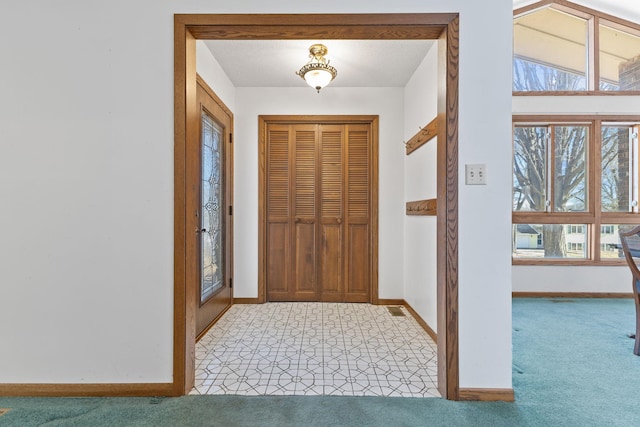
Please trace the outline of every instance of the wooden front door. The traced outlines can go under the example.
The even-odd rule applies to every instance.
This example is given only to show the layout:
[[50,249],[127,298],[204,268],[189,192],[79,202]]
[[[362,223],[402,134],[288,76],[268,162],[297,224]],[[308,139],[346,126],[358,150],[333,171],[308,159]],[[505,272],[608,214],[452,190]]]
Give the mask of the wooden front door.
[[371,302],[372,288],[376,289],[377,243],[376,203],[377,197],[377,149],[377,120],[374,116],[349,122],[349,117],[313,120],[290,121],[264,118],[262,138],[261,181],[265,191],[261,200],[262,276],[266,289],[266,301],[308,301]]
[[232,147],[231,143],[232,127],[232,114],[203,80],[198,78],[196,95],[200,116],[200,130],[199,147],[192,148],[194,171],[192,184],[198,188],[199,197],[194,212],[198,219],[198,227],[196,231],[198,251],[198,292],[196,292],[196,337],[202,335],[215,320],[231,306],[232,300],[232,213]]

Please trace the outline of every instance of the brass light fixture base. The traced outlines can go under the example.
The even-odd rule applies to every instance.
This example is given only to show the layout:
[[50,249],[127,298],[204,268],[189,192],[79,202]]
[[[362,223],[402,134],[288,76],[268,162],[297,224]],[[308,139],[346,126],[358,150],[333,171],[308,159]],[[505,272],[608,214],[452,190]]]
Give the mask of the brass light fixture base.
[[328,53],[328,49],[325,45],[321,44],[315,44],[310,46],[309,50],[310,54],[310,57],[314,57],[314,58],[319,60],[323,57]]

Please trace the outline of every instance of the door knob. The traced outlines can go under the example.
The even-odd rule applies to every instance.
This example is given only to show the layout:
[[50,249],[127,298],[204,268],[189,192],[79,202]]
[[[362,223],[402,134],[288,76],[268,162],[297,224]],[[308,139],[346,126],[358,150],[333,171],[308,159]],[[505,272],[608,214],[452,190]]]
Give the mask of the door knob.
[[338,224],[341,224],[342,223],[342,219],[341,218],[337,218],[336,220]]

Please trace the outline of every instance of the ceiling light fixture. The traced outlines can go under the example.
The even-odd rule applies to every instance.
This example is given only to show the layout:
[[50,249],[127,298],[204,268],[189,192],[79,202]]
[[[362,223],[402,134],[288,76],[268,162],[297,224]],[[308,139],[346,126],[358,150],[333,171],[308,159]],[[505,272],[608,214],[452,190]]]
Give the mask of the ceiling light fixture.
[[315,44],[309,47],[309,53],[310,61],[295,73],[306,81],[308,85],[316,89],[318,93],[336,77],[337,71],[334,67],[330,66],[328,60],[324,58],[328,51],[327,47],[321,44]]

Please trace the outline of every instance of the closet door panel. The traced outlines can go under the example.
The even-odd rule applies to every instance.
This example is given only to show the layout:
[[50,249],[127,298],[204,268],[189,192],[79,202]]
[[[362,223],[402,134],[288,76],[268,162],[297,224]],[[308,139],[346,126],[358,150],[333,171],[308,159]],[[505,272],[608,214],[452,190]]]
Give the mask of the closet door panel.
[[269,300],[276,300],[288,297],[291,289],[291,236],[290,229],[291,225],[290,216],[290,152],[289,148],[290,131],[288,125],[272,125],[269,130],[266,156],[267,172],[266,176],[267,186],[267,218],[266,259],[267,295]]
[[367,302],[369,295],[370,278],[369,271],[369,258],[369,228],[368,224],[350,224],[348,232],[349,237],[348,254],[348,275],[347,280],[348,286],[346,296],[346,302]]
[[288,294],[290,285],[288,264],[291,258],[290,251],[290,241],[289,226],[288,222],[280,223],[273,222],[269,224],[268,235],[268,246],[269,250],[267,268],[267,278],[269,285],[269,290],[270,294],[282,293]]
[[337,224],[322,224],[322,230],[320,258],[321,262],[320,271],[320,280],[322,288],[322,301],[342,301],[343,281],[343,271],[342,226]]
[[296,231],[295,252],[295,295],[296,299],[303,298],[315,298],[317,291],[316,249],[315,228],[315,224],[311,223],[297,223],[295,227]]
[[292,183],[294,204],[293,208],[294,214],[294,250],[293,254],[294,276],[294,288],[291,297],[295,300],[317,300],[318,287],[317,274],[316,238],[317,216],[316,209],[317,181],[316,177],[317,173],[317,125],[297,125],[293,127],[294,139],[294,174]]
[[362,302],[369,301],[371,259],[369,222],[370,218],[370,133],[368,125],[347,125],[347,186],[346,208],[347,216],[346,226],[347,230],[346,254],[347,262],[345,301],[350,302]]
[[320,233],[321,237],[320,260],[320,277],[321,301],[344,301],[344,268],[343,222],[344,190],[344,125],[321,125],[320,130],[320,176]]

